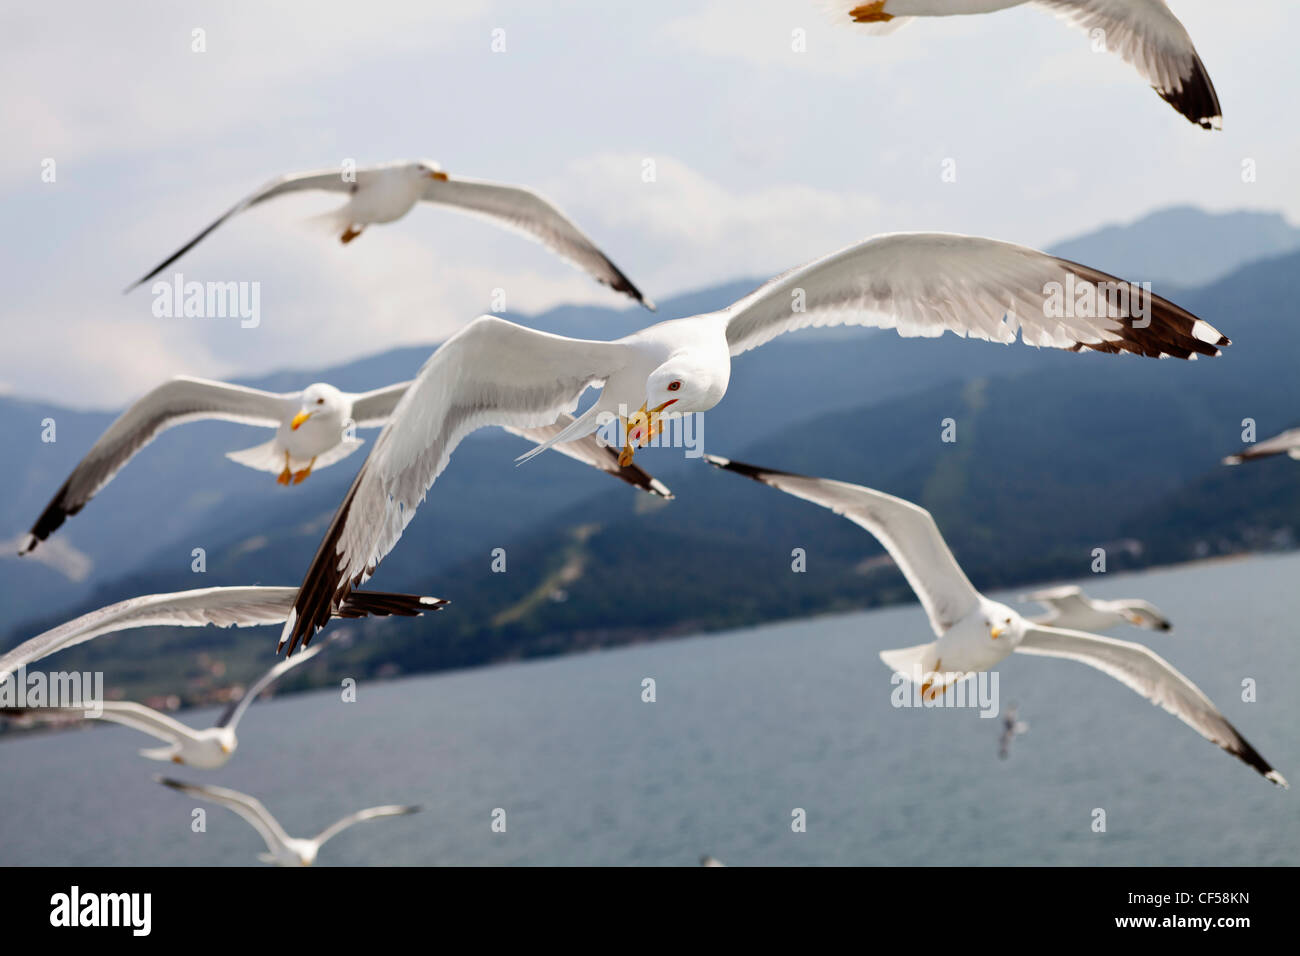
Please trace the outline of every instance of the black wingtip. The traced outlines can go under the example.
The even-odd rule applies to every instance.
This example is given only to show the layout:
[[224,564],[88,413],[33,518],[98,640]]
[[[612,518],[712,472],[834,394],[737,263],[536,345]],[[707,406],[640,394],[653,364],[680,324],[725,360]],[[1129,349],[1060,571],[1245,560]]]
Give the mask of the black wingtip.
[[720,469],[734,472],[750,478],[756,481],[763,482],[765,476],[785,476],[794,478],[805,477],[792,473],[753,465],[728,459],[720,456],[705,454],[704,459],[710,464]]
[[1157,91],[1159,95],[1189,121],[1203,129],[1212,130],[1222,128],[1222,112],[1217,95],[1207,71],[1198,54],[1194,56],[1193,68],[1189,75],[1181,78],[1181,88],[1176,91]]

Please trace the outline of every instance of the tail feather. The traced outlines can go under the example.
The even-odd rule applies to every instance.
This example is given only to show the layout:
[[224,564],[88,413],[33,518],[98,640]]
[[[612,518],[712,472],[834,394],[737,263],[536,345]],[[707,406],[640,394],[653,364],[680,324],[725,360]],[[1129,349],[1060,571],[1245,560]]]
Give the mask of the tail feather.
[[937,641],[905,648],[881,651],[879,655],[882,661],[896,673],[910,680],[919,680],[921,676],[931,672],[935,669],[936,659],[934,652]]

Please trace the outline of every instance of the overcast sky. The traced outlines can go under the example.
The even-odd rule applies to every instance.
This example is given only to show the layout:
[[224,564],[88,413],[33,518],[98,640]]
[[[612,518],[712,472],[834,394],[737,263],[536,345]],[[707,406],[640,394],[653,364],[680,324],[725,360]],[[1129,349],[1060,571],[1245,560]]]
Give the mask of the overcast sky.
[[[340,201],[332,195],[276,200],[222,227],[175,267],[189,279],[260,282],[261,325],[247,330],[231,319],[154,318],[149,288],[120,291],[235,201],[276,173],[341,164],[428,156],[455,174],[531,185],[568,211],[647,294],[655,298],[744,276],[766,276],[881,231],[931,229],[977,233],[1039,246],[1173,203],[1279,211],[1300,222],[1298,125],[1300,5],[1290,0],[1173,0],[1219,90],[1225,130],[1207,134],[1179,117],[1118,56],[1092,53],[1087,36],[1033,6],[984,16],[919,21],[887,37],[864,36],[831,25],[815,0],[660,0],[648,5],[605,0],[215,3],[44,0],[0,12],[0,189],[4,196],[1,390],[85,407],[118,405],[174,373],[222,376],[330,363],[401,344],[435,341],[491,306],[492,289],[503,288],[511,311],[533,312],[562,302],[624,301],[532,243],[472,219],[425,207],[344,247],[307,221]],[[791,49],[797,29],[806,30],[806,52]],[[46,159],[55,160],[55,182],[41,181]],[[1255,163],[1256,181],[1242,182],[1245,160]],[[205,52],[193,51],[195,29],[204,30]],[[642,181],[647,159],[655,161],[655,182]]]

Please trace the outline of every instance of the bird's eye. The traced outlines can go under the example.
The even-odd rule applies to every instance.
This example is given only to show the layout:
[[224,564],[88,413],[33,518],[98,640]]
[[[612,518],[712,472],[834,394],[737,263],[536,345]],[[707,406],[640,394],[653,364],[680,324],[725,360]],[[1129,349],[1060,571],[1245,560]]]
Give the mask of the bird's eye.
[[324,403],[324,401],[323,397],[317,399],[316,402],[317,405],[320,405]]
[[683,383],[679,380],[670,383],[666,388],[670,391],[676,391],[680,389]]
[[1007,618],[1006,618],[1004,623],[1008,624],[1008,626],[1011,622],[1011,618],[1009,617]]

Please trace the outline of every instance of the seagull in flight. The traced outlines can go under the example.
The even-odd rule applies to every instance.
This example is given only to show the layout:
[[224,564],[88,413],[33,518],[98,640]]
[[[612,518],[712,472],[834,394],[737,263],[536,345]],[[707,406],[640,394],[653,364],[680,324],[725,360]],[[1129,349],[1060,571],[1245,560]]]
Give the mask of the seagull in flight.
[[167,746],[139,751],[147,759],[172,762],[206,770],[219,769],[227,764],[239,746],[235,728],[250,704],[283,674],[314,656],[313,651],[323,650],[325,645],[318,645],[301,655],[281,660],[269,669],[236,701],[232,702],[213,727],[196,730],[164,713],[138,703],[106,700],[97,704],[95,713],[84,708],[67,706],[49,707],[1,708],[0,712],[12,717],[62,715],[102,719],[126,726],[166,742]]
[[887,551],[921,601],[937,640],[911,647],[880,652],[881,660],[903,678],[919,685],[923,700],[936,701],[949,686],[975,673],[994,668],[1013,652],[1074,661],[1102,671],[1169,713],[1279,786],[1286,787],[1288,782],[1241,735],[1196,685],[1146,646],[1078,631],[1038,624],[978,592],[958,564],[930,513],[916,504],[860,485],[788,473],[706,455],[709,464],[744,476],[835,512],[874,535]]
[[1161,97],[1190,122],[1205,129],[1221,129],[1222,113],[1216,91],[1185,27],[1162,0],[826,0],[835,22],[871,33],[890,33],[917,17],[935,17],[987,13],[1032,3],[1087,31],[1102,50],[1118,54],[1125,62],[1130,63]]
[[311,866],[315,861],[322,845],[337,834],[357,823],[383,817],[408,815],[421,811],[419,806],[386,805],[361,810],[337,821],[310,839],[291,838],[260,801],[246,794],[223,787],[190,784],[173,779],[159,776],[154,779],[167,787],[226,807],[247,821],[265,842],[268,852],[257,855],[260,861],[281,866]]
[[[71,516],[77,514],[132,458],[166,430],[192,421],[220,420],[275,429],[274,438],[250,448],[225,454],[227,458],[241,465],[276,475],[279,485],[298,485],[315,471],[345,459],[365,442],[355,436],[355,429],[382,427],[412,382],[408,381],[361,393],[347,393],[325,383],[316,383],[299,392],[277,393],[218,381],[178,376],[158,386],[127,409],[96,442],[53,497],[19,545],[19,555],[31,553]],[[619,463],[619,452],[591,435],[555,446],[562,454],[606,472],[650,494],[671,498],[668,488],[635,465]],[[530,429],[505,426],[506,431],[534,442],[548,442],[573,419],[565,418],[550,426]]]
[[[331,523],[311,565],[280,643],[291,651],[328,622],[331,607],[372,574],[397,541],[461,439],[478,428],[503,424],[533,428],[574,412],[586,388],[601,388],[598,398],[580,416],[521,459],[623,420],[626,437],[619,464],[630,465],[636,447],[647,444],[664,423],[664,415],[700,413],[715,407],[728,389],[732,358],[798,329],[839,325],[891,328],[905,336],[937,337],[947,331],[969,338],[1060,349],[1188,359],[1216,355],[1229,340],[1207,323],[1169,301],[1091,268],[1015,244],[977,237],[931,233],[908,233],[877,236],[788,272],[721,311],[658,323],[615,341],[581,340],[535,331],[488,314],[469,323],[435,350],[397,405]],[[775,401],[798,402],[798,382],[771,382]],[[1089,303],[1083,310],[1061,306],[1064,289],[1070,303]]]
[[323,218],[339,232],[340,241],[346,245],[358,237],[368,225],[393,222],[405,216],[417,203],[425,202],[470,214],[531,238],[602,283],[653,310],[655,304],[645,297],[584,232],[545,198],[524,187],[450,176],[436,163],[428,160],[392,162],[346,171],[342,168],[292,173],[275,178],[241,200],[124,291],[129,292],[161,273],[227,220],[274,197],[305,190],[328,191],[348,196],[346,203]]
[[1035,591],[1025,595],[1020,600],[1042,604],[1049,612],[1029,619],[1035,623],[1049,624],[1055,627],[1087,631],[1104,631],[1124,623],[1145,629],[1167,632],[1172,630],[1172,623],[1155,605],[1140,599],[1103,600],[1090,598],[1077,586],[1069,585]]

